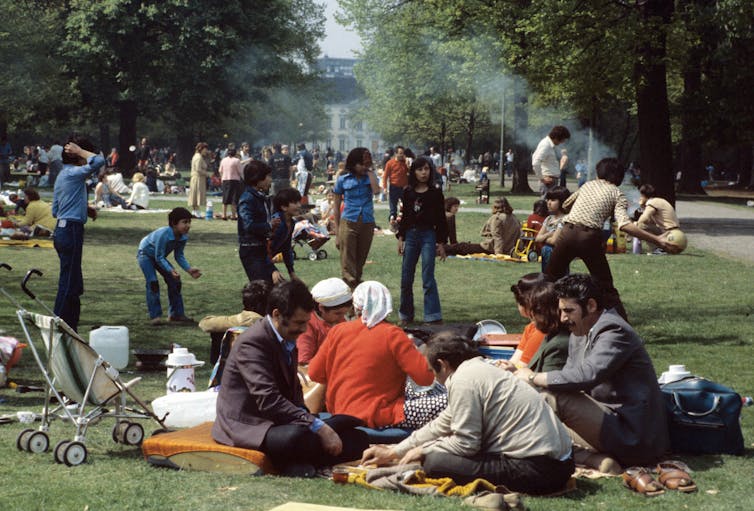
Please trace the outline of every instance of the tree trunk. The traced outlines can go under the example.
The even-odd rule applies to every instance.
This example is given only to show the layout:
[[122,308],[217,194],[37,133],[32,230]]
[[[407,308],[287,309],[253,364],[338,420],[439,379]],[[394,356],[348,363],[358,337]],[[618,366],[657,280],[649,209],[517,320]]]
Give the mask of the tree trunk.
[[673,0],[649,0],[643,7],[645,38],[638,47],[634,76],[637,100],[642,181],[654,185],[657,194],[674,204],[675,200],[673,158],[665,63],[666,51],[666,33],[673,10]]
[[514,122],[514,131],[512,139],[515,141],[513,145],[514,153],[512,184],[511,193],[523,194],[534,193],[528,183],[528,175],[532,168],[531,163],[531,150],[524,141],[528,128],[528,98],[521,78],[516,77],[514,80]]
[[754,148],[750,145],[742,145],[737,148],[738,178],[736,188],[744,188],[751,189],[754,182],[754,177],[752,174],[752,167],[754,164]]
[[137,110],[135,101],[131,100],[125,100],[120,103],[119,155],[118,166],[125,177],[130,177],[136,165],[136,157],[135,152],[130,151],[129,147],[136,144],[136,130]]
[[99,126],[100,137],[100,141],[99,145],[103,155],[107,156],[111,147],[110,132],[110,127],[108,123],[101,123]]
[[693,194],[706,194],[700,182],[705,178],[705,172],[702,160],[702,138],[698,135],[703,115],[701,110],[702,100],[700,91],[701,87],[701,72],[700,63],[703,57],[702,53],[697,47],[691,54],[687,64],[688,68],[683,72],[684,82],[684,91],[681,112],[681,124],[682,140],[680,146],[680,162],[681,178],[678,191]]
[[8,133],[7,132],[8,125],[7,120],[6,114],[4,111],[0,111],[0,139],[7,138]]
[[194,151],[197,141],[192,133],[190,132],[178,132],[176,143],[177,160],[176,165],[182,168],[189,168],[191,160],[195,151]]
[[469,114],[466,132],[466,149],[465,162],[468,167],[470,161],[472,157],[472,148],[474,135],[476,115],[475,116],[475,111],[473,107]]

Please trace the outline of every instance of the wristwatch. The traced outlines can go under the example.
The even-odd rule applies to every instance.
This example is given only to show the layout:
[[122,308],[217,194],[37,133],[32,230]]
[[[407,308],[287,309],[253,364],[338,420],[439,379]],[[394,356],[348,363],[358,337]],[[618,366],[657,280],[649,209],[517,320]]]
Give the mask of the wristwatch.
[[528,382],[532,384],[534,384],[534,379],[537,373],[532,372],[528,377]]

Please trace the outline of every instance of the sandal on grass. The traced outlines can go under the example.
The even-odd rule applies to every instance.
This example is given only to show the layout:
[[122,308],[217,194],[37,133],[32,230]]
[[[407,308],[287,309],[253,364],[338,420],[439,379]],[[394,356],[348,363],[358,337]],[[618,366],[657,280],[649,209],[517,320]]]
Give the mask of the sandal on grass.
[[653,477],[649,469],[642,467],[631,467],[626,469],[622,476],[624,485],[631,490],[647,497],[660,495],[664,493],[664,489]]
[[659,463],[656,470],[659,482],[669,490],[676,490],[680,492],[687,493],[693,492],[697,490],[697,486],[688,473],[690,470],[686,464],[680,461],[671,460]]

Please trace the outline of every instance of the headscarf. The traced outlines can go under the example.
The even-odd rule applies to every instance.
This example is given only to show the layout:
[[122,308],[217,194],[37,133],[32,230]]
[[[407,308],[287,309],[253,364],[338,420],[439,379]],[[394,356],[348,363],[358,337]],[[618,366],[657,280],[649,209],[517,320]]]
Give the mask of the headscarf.
[[392,311],[392,300],[389,290],[382,284],[376,281],[365,281],[358,285],[353,292],[353,304],[363,323],[370,329],[385,319]]

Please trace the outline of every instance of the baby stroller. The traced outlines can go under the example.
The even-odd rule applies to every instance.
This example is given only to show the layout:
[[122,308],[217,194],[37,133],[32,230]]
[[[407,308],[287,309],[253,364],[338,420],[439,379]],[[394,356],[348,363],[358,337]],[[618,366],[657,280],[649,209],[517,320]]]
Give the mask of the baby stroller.
[[[108,417],[116,418],[111,437],[115,442],[133,446],[140,445],[144,437],[144,428],[131,419],[152,419],[165,429],[163,422],[129,388],[139,380],[138,378],[126,383],[121,380],[119,372],[100,356],[96,351],[40,300],[35,295],[27,286],[32,275],[43,275],[39,270],[31,269],[26,274],[21,285],[23,291],[51,315],[36,314],[27,311],[9,294],[0,286],[0,290],[17,308],[16,314],[35,360],[44,378],[45,400],[39,430],[23,429],[17,437],[16,445],[19,450],[35,453],[47,452],[50,446],[49,429],[53,419],[62,419],[76,428],[72,440],[61,440],[54,448],[55,462],[73,466],[85,463],[88,454],[85,444],[87,428]],[[40,355],[32,335],[32,330],[39,333],[39,340],[44,346],[44,352]],[[128,396],[135,402],[135,407],[126,406]],[[9,265],[0,262],[0,268],[11,270]]]
[[330,236],[325,229],[313,224],[308,219],[303,219],[295,223],[292,235],[292,240],[296,246],[304,248],[307,252],[307,258],[312,261],[327,259],[327,251],[321,248],[330,238]]

